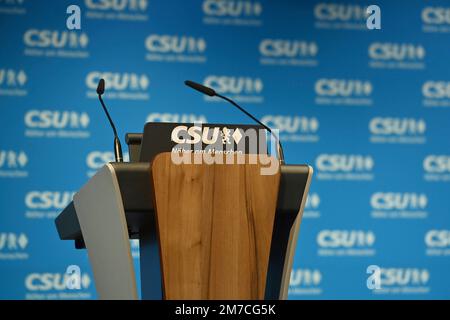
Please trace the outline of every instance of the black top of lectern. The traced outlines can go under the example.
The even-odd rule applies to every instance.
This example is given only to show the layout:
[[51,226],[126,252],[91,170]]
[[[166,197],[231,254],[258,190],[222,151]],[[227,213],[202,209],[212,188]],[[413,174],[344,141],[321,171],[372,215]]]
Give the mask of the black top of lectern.
[[[201,134],[203,134],[203,129],[207,128],[212,129],[217,128],[221,139],[224,129],[229,130],[230,134],[230,139],[233,140],[232,136],[235,130],[239,130],[244,135],[249,134],[248,129],[253,129],[257,134],[256,139],[255,148],[250,148],[248,137],[244,136],[244,138],[233,146],[233,149],[242,148],[247,154],[260,153],[261,146],[263,146],[263,152],[267,154],[267,145],[266,131],[263,126],[258,125],[238,124],[226,124],[210,123],[206,124],[184,123],[171,123],[149,122],[145,124],[144,133],[127,133],[125,139],[128,146],[130,158],[130,162],[147,162],[152,160],[159,153],[171,151],[178,143],[171,139],[174,128],[186,127],[188,130],[194,126],[203,128]],[[179,134],[189,139],[192,138],[185,130],[180,130]],[[187,144],[181,144],[184,149],[192,149],[193,145]],[[201,146],[203,150],[207,145],[203,142]],[[264,134],[259,135],[260,131]],[[212,137],[211,133],[207,136]]]
[[[208,147],[222,148],[231,147],[232,150],[244,150],[244,153],[249,154],[260,153],[260,146],[264,146],[262,152],[267,153],[267,148],[266,131],[262,125],[227,124],[209,123],[205,124],[187,123],[172,123],[150,122],[145,124],[139,155],[139,162],[148,162],[153,160],[156,155],[163,152],[172,151],[174,147],[192,150],[195,146],[204,150]],[[208,144],[200,140],[197,144],[191,143],[184,143],[180,141],[194,141],[198,137],[203,137],[209,140]],[[246,135],[255,135],[256,140],[251,145]],[[131,136],[129,140],[136,141],[137,136]],[[229,139],[227,143],[223,143],[223,138]],[[174,138],[181,140],[174,142]],[[236,131],[240,132],[235,136]]]

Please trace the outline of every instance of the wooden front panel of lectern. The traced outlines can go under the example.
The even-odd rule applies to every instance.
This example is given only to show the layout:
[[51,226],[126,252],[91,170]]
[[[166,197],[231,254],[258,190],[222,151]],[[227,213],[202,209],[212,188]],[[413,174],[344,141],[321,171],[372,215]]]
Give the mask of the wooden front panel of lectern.
[[220,164],[173,164],[170,153],[162,153],[154,159],[151,169],[162,269],[164,299],[264,299],[265,288],[280,176],[279,170],[273,175],[261,175],[261,164]]

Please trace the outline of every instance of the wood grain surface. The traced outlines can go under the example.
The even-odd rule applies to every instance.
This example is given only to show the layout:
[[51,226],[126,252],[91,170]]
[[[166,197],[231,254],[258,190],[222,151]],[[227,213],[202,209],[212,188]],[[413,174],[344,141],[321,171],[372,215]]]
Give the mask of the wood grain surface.
[[154,159],[151,169],[162,269],[164,299],[264,299],[265,287],[280,176],[279,169],[275,175],[261,175],[261,166],[257,164],[220,164],[173,164],[170,153],[162,153]]

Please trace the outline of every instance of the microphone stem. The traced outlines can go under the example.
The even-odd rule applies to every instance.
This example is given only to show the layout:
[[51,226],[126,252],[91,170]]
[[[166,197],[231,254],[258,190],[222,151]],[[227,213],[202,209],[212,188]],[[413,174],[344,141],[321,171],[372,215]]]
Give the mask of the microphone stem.
[[100,101],[104,111],[108,119],[113,130],[115,138],[116,137],[118,137],[118,135],[114,124],[106,107],[101,96],[102,95],[98,95]]
[[232,104],[237,108],[244,113],[249,117],[262,126],[272,134],[272,133],[271,129],[264,124],[259,120],[245,110],[232,100],[228,98],[217,93],[215,95],[231,103]]
[[224,96],[217,93],[215,93],[215,95],[227,101],[233,105],[257,123],[259,124],[267,130],[275,139],[277,143],[277,155],[279,160],[281,164],[285,164],[284,158],[284,154],[282,146],[280,142],[279,137],[276,136],[268,126],[263,123],[237,104],[237,103],[230,99]]
[[108,111],[106,107],[100,94],[98,96],[104,111],[108,119],[113,131],[114,135],[114,153],[116,162],[123,162],[123,157],[121,144],[119,139],[118,136],[116,128]]

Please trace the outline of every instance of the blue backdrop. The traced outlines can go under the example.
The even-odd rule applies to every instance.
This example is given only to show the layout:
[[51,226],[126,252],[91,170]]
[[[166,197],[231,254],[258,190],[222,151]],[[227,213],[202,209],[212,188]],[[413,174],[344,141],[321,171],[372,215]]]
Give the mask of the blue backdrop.
[[[104,162],[112,161],[112,134],[94,93],[98,79],[104,76],[107,84],[105,98],[122,137],[127,132],[141,132],[145,121],[195,121],[249,123],[248,119],[223,102],[207,99],[182,85],[185,79],[202,82],[235,99],[270,126],[280,130],[288,163],[307,163],[314,167],[315,173],[298,243],[289,295],[291,299],[366,298],[450,298],[450,62],[450,4],[446,1],[389,0],[367,1],[296,1],[198,0],[194,1],[152,0],[97,0],[75,1],[0,0],[0,299],[46,299],[95,298],[96,294],[85,250],[74,250],[73,243],[59,240],[53,220],[74,194]],[[83,274],[82,290],[65,290],[63,273],[70,264],[80,265]],[[382,30],[369,31],[366,27],[364,10],[368,4],[379,4],[382,15]],[[78,3],[82,14],[82,30],[66,30],[66,7]],[[382,290],[372,290],[366,286],[368,265],[381,266]],[[133,254],[138,262],[138,245],[133,242]]]

